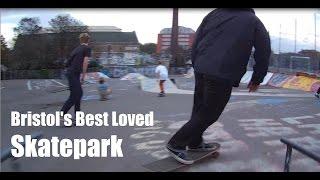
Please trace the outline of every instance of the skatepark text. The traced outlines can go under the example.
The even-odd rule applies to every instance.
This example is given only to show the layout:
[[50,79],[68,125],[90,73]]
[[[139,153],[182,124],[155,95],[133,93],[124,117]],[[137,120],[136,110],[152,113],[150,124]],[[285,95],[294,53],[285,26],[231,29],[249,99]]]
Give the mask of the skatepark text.
[[[49,139],[42,138],[40,139],[32,138],[32,135],[24,135],[16,134],[11,137],[11,142],[12,146],[11,151],[12,156],[17,158],[22,157],[38,157],[42,158],[55,157],[69,157],[73,156],[74,159],[79,159],[85,157],[122,157],[124,156],[121,148],[123,140],[116,135],[112,134],[110,138],[102,139],[97,139],[91,138],[87,140],[85,137],[71,140],[67,138],[60,139],[56,136],[53,136]],[[112,111],[110,117],[108,111],[101,114],[86,114],[80,111],[75,114],[74,119],[71,114],[63,114],[63,112],[58,111],[53,114],[43,112],[39,113],[33,113],[29,111],[26,113],[22,113],[15,111],[11,111],[11,126],[15,127],[20,126],[31,126],[38,127],[42,126],[46,127],[59,126],[90,126],[113,126],[118,127],[131,126],[153,126],[154,122],[153,110],[146,114],[129,114],[119,113]]]

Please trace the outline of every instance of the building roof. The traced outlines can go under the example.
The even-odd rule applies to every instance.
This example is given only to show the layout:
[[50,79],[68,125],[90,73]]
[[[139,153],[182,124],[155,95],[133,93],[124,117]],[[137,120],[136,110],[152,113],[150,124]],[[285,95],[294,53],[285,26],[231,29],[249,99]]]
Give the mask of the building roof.
[[[179,30],[178,30],[179,32],[177,33],[182,34],[192,34],[196,32],[193,30],[193,29],[181,26],[179,26]],[[173,28],[165,28],[161,30],[160,33],[161,34],[171,34],[171,29]]]
[[121,32],[121,29],[117,27],[113,26],[88,26],[89,32]]
[[[139,42],[135,31],[131,32],[88,32],[88,33],[90,36],[90,42],[97,43],[107,43],[105,42],[112,43],[123,43],[138,44]],[[51,39],[58,35],[57,33],[42,33],[40,34],[36,34],[34,35],[41,36],[46,36],[46,37]],[[66,34],[79,34],[79,32],[69,32]],[[29,35],[22,35],[25,37],[32,37]]]
[[139,43],[135,31],[131,32],[89,32],[90,37],[92,42],[105,42],[122,43]]
[[[114,26],[86,26],[88,27],[88,31],[91,32],[121,32],[122,29],[119,28]],[[50,27],[43,27],[45,28],[41,28],[39,32],[38,33],[38,34],[53,33]],[[69,28],[75,27],[77,26],[72,26]]]

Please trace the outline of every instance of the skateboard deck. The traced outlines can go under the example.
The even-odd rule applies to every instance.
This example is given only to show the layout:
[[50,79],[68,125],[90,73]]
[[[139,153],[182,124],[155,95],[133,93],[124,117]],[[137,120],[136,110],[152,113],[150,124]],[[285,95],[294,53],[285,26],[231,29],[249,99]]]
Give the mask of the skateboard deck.
[[[156,161],[143,165],[143,167],[151,171],[156,172],[169,172],[177,170],[183,167],[190,166],[192,165],[183,164],[179,162],[175,159],[173,157],[169,156],[169,157]],[[202,160],[206,159],[207,158],[215,158],[219,156],[219,152],[218,151],[220,147],[220,144],[218,149],[214,151],[200,152],[196,152],[188,151],[188,155],[193,159],[195,160],[194,164],[198,163]]]

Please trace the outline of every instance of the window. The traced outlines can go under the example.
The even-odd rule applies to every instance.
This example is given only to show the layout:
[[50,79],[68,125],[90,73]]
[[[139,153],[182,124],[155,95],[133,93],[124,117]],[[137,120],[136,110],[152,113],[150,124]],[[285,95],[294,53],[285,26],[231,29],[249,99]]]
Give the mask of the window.
[[186,46],[182,45],[182,47],[181,45],[182,49],[186,50],[189,49],[189,46]]
[[180,34],[179,37],[189,37],[191,35],[185,34]]
[[162,46],[161,49],[163,50],[169,48],[169,46]]
[[171,41],[171,39],[169,38],[162,38],[162,41]]
[[190,44],[187,42],[178,42],[179,45],[184,46],[184,45],[187,46]]
[[162,45],[166,45],[168,46],[172,43],[170,42],[162,42]]
[[189,38],[179,38],[178,41],[180,41],[189,42]]
[[134,46],[129,46],[125,47],[125,50],[137,50],[138,48]]

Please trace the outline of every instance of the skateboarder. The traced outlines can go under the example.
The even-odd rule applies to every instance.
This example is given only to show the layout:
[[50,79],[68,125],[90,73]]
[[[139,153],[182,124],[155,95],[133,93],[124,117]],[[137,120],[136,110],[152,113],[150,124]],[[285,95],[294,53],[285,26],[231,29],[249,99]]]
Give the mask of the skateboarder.
[[159,80],[159,84],[160,90],[159,97],[164,97],[165,95],[164,86],[164,82],[167,80],[168,76],[168,72],[167,68],[164,65],[163,66],[161,61],[158,61],[158,64],[160,64],[156,67],[155,72]]
[[88,64],[88,58],[91,57],[91,49],[88,45],[90,37],[87,33],[83,33],[79,35],[80,42],[81,44],[72,51],[66,65],[67,69],[66,76],[67,76],[70,92],[69,98],[67,100],[63,106],[61,110],[65,113],[64,114],[68,113],[68,112],[73,105],[74,107],[74,111],[76,114],[76,111],[80,111],[80,105],[83,92],[82,90],[82,86],[81,86],[84,81],[86,75]]
[[208,143],[204,142],[202,136],[205,130],[211,125],[216,122],[227,104],[231,95],[232,87],[238,87],[242,76],[245,74],[250,55],[253,47],[255,48],[254,57],[256,62],[253,68],[253,74],[250,82],[248,86],[250,92],[255,92],[267,73],[271,49],[269,35],[263,24],[255,14],[254,10],[250,8],[236,9],[230,9],[218,8],[208,14],[203,20],[196,33],[196,37],[192,49],[192,64],[194,68],[195,76],[195,87],[193,108],[191,118],[182,128],[177,131],[169,141],[167,145],[167,149],[174,158],[180,162],[186,164],[191,164],[195,161],[187,155],[188,150],[199,151],[215,151],[216,148],[215,143]]
[[320,86],[315,94],[315,95],[319,100],[320,97]]
[[100,101],[105,101],[109,99],[111,97],[109,97],[112,91],[112,90],[106,82],[106,79],[102,77],[100,77],[99,81],[98,90],[100,97]]

